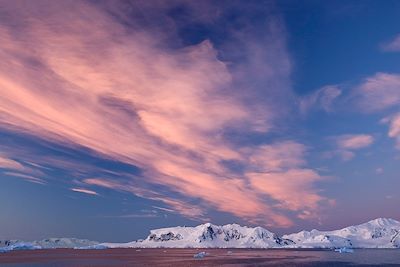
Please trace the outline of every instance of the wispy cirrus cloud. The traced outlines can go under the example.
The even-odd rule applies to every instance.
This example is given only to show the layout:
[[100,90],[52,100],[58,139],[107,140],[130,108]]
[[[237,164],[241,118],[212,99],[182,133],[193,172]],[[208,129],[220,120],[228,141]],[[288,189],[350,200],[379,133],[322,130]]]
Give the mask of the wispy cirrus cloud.
[[45,185],[47,183],[44,179],[40,178],[44,174],[34,166],[33,167],[29,166],[32,165],[26,162],[22,163],[11,158],[4,154],[2,156],[0,153],[0,171],[2,171],[2,174],[8,176],[19,178],[29,182]]
[[119,215],[106,215],[100,216],[98,217],[105,218],[110,218],[129,219],[148,218],[154,218],[161,217],[161,215],[157,209],[155,210],[149,209],[151,210],[146,209],[144,210],[139,210],[139,211],[135,213],[131,213]]
[[340,156],[343,160],[347,161],[352,159],[355,155],[355,151],[360,149],[365,148],[373,144],[375,138],[371,135],[365,134],[347,134],[331,137],[330,140],[333,140],[337,149],[330,153],[331,154]]
[[92,190],[81,188],[72,188],[69,190],[76,192],[82,193],[90,195],[98,195],[98,193]]
[[295,168],[306,165],[305,155],[307,151],[306,146],[297,142],[293,141],[282,141],[271,144],[261,145],[255,148],[248,149],[244,149],[242,153],[247,154],[249,164],[247,168],[251,171],[266,172],[277,172],[284,171],[288,169]]
[[17,170],[21,171],[25,171],[25,167],[20,163],[19,162],[9,158],[0,155],[0,168],[5,169]]
[[20,178],[26,181],[38,184],[45,185],[48,183],[43,179],[30,175],[16,172],[10,171],[7,172],[3,172],[3,175]]
[[315,108],[324,110],[325,112],[329,112],[333,111],[333,106],[336,99],[342,95],[342,91],[339,86],[335,85],[327,85],[308,95],[301,97],[299,103],[299,107],[301,112],[305,114],[312,109],[316,109]]
[[348,150],[358,149],[366,147],[370,145],[374,142],[374,140],[373,136],[366,134],[345,134],[347,135],[342,135],[337,137],[336,140],[338,146],[342,149],[350,149]]
[[[180,213],[191,218],[205,218],[206,211],[210,208],[230,213],[248,220],[268,221],[277,226],[289,226],[293,221],[284,213],[289,210],[304,214],[316,211],[323,198],[312,184],[324,178],[306,166],[305,149],[302,144],[290,141],[254,146],[237,144],[226,138],[226,131],[244,135],[254,132],[268,133],[275,126],[273,122],[288,112],[284,102],[292,98],[289,86],[291,65],[285,45],[285,34],[280,20],[273,17],[264,22],[265,28],[253,32],[244,22],[242,30],[232,30],[232,42],[217,48],[210,39],[177,48],[165,44],[166,36],[159,32],[127,26],[115,18],[128,19],[116,11],[113,16],[89,2],[57,2],[24,3],[16,1],[4,4],[0,30],[0,61],[0,126],[4,129],[30,135],[73,148],[85,147],[103,157],[141,168],[142,176],[123,180],[107,178],[87,178],[80,181],[87,185],[98,186],[130,193],[160,202]],[[227,169],[221,162],[234,161],[246,166],[244,173],[235,173]],[[320,101],[327,108],[337,92],[328,89]],[[78,192],[92,194],[97,192],[83,188],[73,188]],[[260,94],[255,87],[266,84],[271,85]],[[197,199],[198,204],[188,204],[187,199]],[[152,186],[161,186],[163,191],[151,190]],[[239,57],[241,62],[228,62]],[[68,161],[55,162],[59,166]],[[241,41],[244,37],[247,41],[245,46]],[[236,45],[244,49],[234,49]],[[12,34],[17,29],[19,34]]]
[[116,190],[122,192],[128,192],[140,197],[153,200],[158,201],[172,208],[170,209],[161,206],[160,208],[171,211],[196,220],[205,221],[209,218],[206,217],[206,210],[202,206],[194,205],[187,201],[183,201],[179,199],[167,196],[161,192],[157,192],[153,190],[143,188],[144,182],[140,188],[135,182],[131,181],[122,181],[124,182],[109,179],[101,178],[88,178],[81,180],[84,184]]
[[349,98],[351,103],[355,104],[358,109],[363,112],[373,113],[384,112],[390,112],[393,114],[382,118],[381,123],[389,123],[390,126],[388,134],[389,137],[396,139],[397,148],[398,146],[398,122],[397,117],[398,107],[400,104],[400,75],[396,73],[376,73],[376,74],[366,78],[359,85],[352,89],[351,94]]
[[389,137],[395,139],[396,147],[398,149],[400,149],[400,113],[396,113],[381,120],[382,123],[389,124],[388,138]]
[[380,47],[383,51],[388,52],[399,52],[400,50],[400,35],[398,35],[393,38],[393,39],[388,42],[383,43]]

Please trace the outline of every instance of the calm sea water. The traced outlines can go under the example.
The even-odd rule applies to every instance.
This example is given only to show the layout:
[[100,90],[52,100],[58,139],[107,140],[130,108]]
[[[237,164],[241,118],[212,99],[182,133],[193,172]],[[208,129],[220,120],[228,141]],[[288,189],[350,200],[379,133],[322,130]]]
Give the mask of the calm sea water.
[[[60,267],[65,267],[74,266],[78,267],[89,266],[93,267],[100,266],[200,266],[322,266],[400,266],[400,249],[359,249],[354,251],[354,253],[345,253],[341,254],[330,250],[293,250],[271,249],[266,250],[252,249],[207,249],[203,250],[199,249],[119,249],[97,250],[87,250],[55,249],[55,250],[21,251],[0,254],[0,266],[27,267],[51,267],[55,266]],[[208,255],[202,259],[194,259],[193,255],[204,250]]]

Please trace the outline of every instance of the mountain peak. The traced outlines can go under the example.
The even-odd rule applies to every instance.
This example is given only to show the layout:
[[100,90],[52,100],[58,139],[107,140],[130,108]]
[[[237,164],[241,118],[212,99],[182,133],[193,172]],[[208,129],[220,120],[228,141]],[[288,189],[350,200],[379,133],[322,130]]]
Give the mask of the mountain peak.
[[370,222],[375,222],[379,224],[399,224],[400,222],[396,220],[389,218],[378,218],[373,220]]

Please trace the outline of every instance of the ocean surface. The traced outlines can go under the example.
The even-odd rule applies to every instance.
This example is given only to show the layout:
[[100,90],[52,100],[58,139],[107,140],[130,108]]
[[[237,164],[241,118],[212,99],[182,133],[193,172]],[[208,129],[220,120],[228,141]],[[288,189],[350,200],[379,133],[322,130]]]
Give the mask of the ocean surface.
[[[72,266],[76,267],[119,266],[236,266],[247,266],[251,267],[260,266],[400,266],[400,249],[357,249],[352,253],[339,253],[331,250],[283,249],[173,249],[116,249],[94,250],[54,249],[50,250],[22,251],[16,251],[0,254],[0,266],[9,267],[67,267]],[[203,251],[206,252],[206,257],[197,259],[193,256]]]

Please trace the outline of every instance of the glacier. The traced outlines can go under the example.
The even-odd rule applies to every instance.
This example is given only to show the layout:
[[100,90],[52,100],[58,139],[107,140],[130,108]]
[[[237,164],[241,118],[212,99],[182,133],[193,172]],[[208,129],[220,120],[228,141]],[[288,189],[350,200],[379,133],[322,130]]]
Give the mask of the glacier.
[[24,250],[45,249],[68,248],[77,248],[90,247],[94,246],[99,245],[99,242],[84,239],[70,238],[51,238],[35,241],[30,241],[30,242],[19,240],[0,240],[0,252],[6,252],[14,250]]
[[16,240],[0,240],[0,252],[6,252],[19,249],[38,249],[61,248],[90,249],[125,248],[264,248],[323,248],[328,249],[347,248],[351,249],[356,248],[400,248],[400,222],[393,219],[379,218],[362,224],[346,227],[338,230],[326,231],[315,230],[301,232],[280,236],[261,227],[253,227],[241,226],[237,224],[229,224],[220,226],[209,223],[202,224],[194,227],[171,227],[151,230],[146,239],[134,241],[126,243],[101,243],[93,241],[71,238],[54,238],[37,241],[28,242]]

